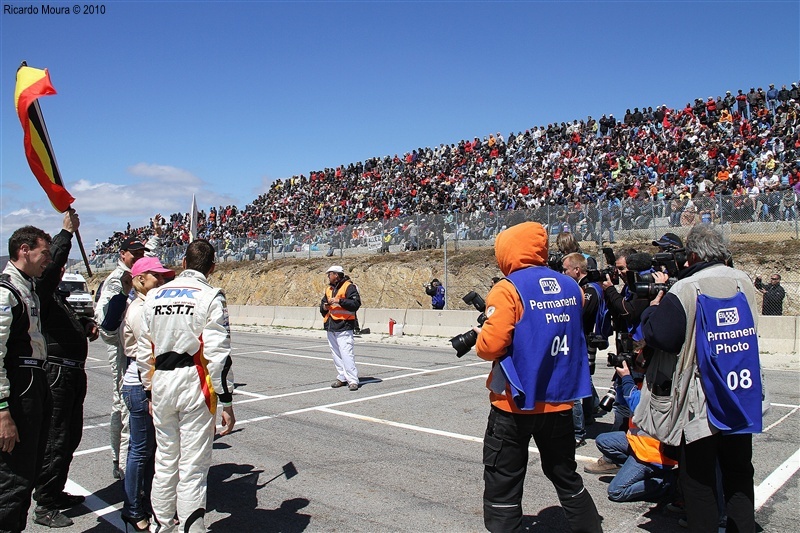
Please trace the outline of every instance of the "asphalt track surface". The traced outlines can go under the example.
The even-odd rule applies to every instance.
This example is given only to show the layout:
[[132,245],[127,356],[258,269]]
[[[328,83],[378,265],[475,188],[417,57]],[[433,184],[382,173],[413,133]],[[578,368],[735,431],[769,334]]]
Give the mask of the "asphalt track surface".
[[[356,356],[363,387],[356,392],[329,387],[335,373],[322,332],[268,334],[233,331],[236,423],[235,432],[214,442],[214,465],[210,468],[207,528],[214,532],[385,531],[454,532],[484,531],[482,517],[482,440],[489,408],[484,382],[490,365],[471,353],[458,360],[445,340],[430,343],[442,347],[387,343],[376,335],[356,339]],[[796,370],[766,370],[772,406],[764,421],[765,432],[754,439],[757,522],[763,531],[797,531],[799,495],[797,470],[800,463],[800,372]],[[64,512],[76,522],[64,531],[112,532],[125,529],[119,518],[123,485],[112,478],[108,431],[112,380],[102,343],[91,343],[88,364],[89,390],[85,404],[83,440],[71,468],[67,491],[88,495],[85,504]],[[581,474],[604,519],[605,532],[647,531],[651,532],[686,531],[678,526],[678,516],[648,502],[616,504],[606,498],[609,477]],[[569,531],[551,484],[543,476],[535,448],[531,448],[523,505],[525,530],[543,532]],[[579,470],[600,456],[592,437],[610,429],[610,414],[588,427],[590,440],[577,450]],[[602,396],[611,377],[611,369],[599,368],[593,380]],[[29,516],[29,531],[48,531]]]

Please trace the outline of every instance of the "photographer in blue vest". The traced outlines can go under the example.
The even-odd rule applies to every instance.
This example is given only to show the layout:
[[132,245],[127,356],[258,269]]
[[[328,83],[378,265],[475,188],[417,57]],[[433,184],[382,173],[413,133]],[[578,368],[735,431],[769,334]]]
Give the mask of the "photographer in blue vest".
[[[727,531],[755,532],[752,451],[752,434],[761,432],[763,392],[757,338],[757,313],[755,289],[745,272],[726,266],[729,254],[721,233],[713,225],[695,225],[687,236],[685,246],[689,266],[678,273],[678,280],[665,295],[662,290],[641,317],[642,332],[647,345],[652,348],[639,403],[632,421],[646,433],[667,445],[680,447],[680,482],[683,492],[689,530],[699,532],[718,531],[718,498],[724,498],[727,517]],[[722,478],[723,494],[717,494],[717,466]],[[656,273],[658,283],[665,281],[667,275]]]
[[441,283],[437,278],[433,278],[431,282],[425,285],[425,291],[427,295],[431,297],[431,301],[432,309],[442,310],[445,305],[445,289]]
[[495,254],[498,265],[505,276],[492,287],[486,298],[486,320],[479,331],[476,346],[478,356],[493,363],[487,382],[491,407],[483,447],[484,479],[484,525],[491,532],[521,531],[523,513],[521,504],[528,461],[528,448],[532,437],[538,449],[543,472],[553,485],[572,531],[601,532],[600,516],[576,469],[572,404],[591,395],[589,364],[582,322],[583,292],[574,279],[548,268],[548,237],[541,223],[525,222],[499,232],[495,242]]
[[[581,252],[574,252],[565,256],[562,260],[563,273],[574,279],[584,291],[584,302],[582,314],[583,322],[583,332],[587,342],[587,356],[589,363],[590,375],[594,375],[598,345],[602,341],[607,349],[610,331],[601,334],[598,322],[598,312],[607,317],[610,326],[610,319],[600,283],[592,283],[588,281],[587,276],[588,261]],[[600,402],[593,385],[592,388],[592,395],[573,405],[573,417],[576,448],[585,445],[586,425],[594,422],[593,413],[596,405],[595,398]]]

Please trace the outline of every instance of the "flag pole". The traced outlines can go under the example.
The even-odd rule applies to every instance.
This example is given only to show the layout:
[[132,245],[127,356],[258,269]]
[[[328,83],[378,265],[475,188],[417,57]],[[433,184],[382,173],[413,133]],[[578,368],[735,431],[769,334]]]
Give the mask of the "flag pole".
[[93,275],[84,247],[80,234],[78,229],[75,230],[75,235],[84,263],[86,267],[88,277],[92,277]]

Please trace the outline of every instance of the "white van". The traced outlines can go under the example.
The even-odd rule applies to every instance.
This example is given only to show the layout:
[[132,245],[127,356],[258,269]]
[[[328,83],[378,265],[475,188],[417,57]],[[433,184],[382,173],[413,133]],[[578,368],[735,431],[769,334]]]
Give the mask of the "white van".
[[79,316],[94,317],[93,299],[88,289],[86,281],[82,275],[65,273],[59,285],[59,290],[70,293],[67,300]]

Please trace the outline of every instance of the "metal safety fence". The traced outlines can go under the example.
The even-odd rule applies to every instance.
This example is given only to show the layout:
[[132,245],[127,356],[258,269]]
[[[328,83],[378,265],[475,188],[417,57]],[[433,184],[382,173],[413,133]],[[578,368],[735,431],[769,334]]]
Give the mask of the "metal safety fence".
[[[800,275],[797,268],[800,233],[796,194],[790,189],[751,196],[699,196],[673,199],[668,201],[630,198],[572,205],[549,203],[531,208],[491,212],[431,214],[362,222],[358,224],[306,230],[278,230],[252,238],[234,237],[210,240],[220,262],[325,257],[340,257],[369,253],[391,253],[443,248],[454,252],[463,247],[492,246],[496,235],[507,227],[523,221],[539,221],[551,235],[551,248],[558,233],[571,232],[580,243],[584,252],[591,254],[602,264],[601,247],[605,245],[640,244],[657,239],[666,232],[674,233],[683,239],[694,224],[709,223],[719,225],[731,247],[756,258],[748,262],[748,275],[762,278],[766,285],[773,274],[779,274],[787,295],[783,312],[800,315]],[[165,265],[179,265],[187,245],[162,248],[157,254]],[[98,272],[112,270],[116,265],[118,254],[93,255],[89,264]],[[72,271],[86,270],[82,263],[74,262],[68,267]]]

